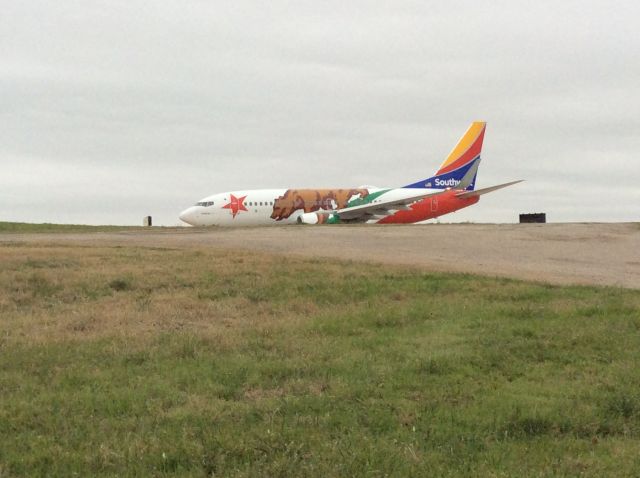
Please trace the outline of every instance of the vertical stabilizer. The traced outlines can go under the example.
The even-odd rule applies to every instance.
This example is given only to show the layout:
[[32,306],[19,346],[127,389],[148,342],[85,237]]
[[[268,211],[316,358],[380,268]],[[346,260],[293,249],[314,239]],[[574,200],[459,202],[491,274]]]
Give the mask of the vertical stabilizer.
[[474,190],[478,166],[481,159],[481,153],[486,126],[486,122],[473,122],[442,164],[434,176],[403,187],[406,188],[423,188],[444,189],[457,187],[460,182],[471,169],[476,170],[470,181],[468,176],[465,180],[465,184],[468,183],[463,189],[470,190]]

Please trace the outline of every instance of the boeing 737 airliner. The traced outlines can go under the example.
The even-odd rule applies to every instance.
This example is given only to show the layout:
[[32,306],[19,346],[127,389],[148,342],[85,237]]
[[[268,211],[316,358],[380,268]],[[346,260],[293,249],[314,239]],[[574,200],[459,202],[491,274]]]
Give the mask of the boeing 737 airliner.
[[238,226],[292,224],[372,223],[381,224],[413,223],[439,217],[477,203],[481,195],[521,182],[514,181],[482,189],[475,190],[476,175],[481,159],[481,152],[486,126],[486,122],[474,122],[447,157],[434,176],[399,188],[379,188],[368,186],[340,189],[276,189],[244,190],[221,193],[204,198],[180,214],[180,220],[194,226]]

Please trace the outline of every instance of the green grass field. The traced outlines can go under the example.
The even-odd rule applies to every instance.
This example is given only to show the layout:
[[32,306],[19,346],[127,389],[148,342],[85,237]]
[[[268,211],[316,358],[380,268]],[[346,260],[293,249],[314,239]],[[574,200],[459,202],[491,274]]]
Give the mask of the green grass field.
[[465,275],[434,274],[415,270],[345,262],[293,259],[229,251],[119,247],[71,247],[9,243],[0,246],[0,477],[9,476],[533,476],[639,476],[640,461],[640,291],[611,288],[563,287]]
[[42,223],[38,224],[32,223],[6,222],[0,221],[0,233],[68,233],[91,232],[115,232],[129,230],[139,231],[148,230],[155,230],[160,229],[157,227],[151,228],[139,226],[120,226],[108,225],[96,226],[73,224],[64,224]]

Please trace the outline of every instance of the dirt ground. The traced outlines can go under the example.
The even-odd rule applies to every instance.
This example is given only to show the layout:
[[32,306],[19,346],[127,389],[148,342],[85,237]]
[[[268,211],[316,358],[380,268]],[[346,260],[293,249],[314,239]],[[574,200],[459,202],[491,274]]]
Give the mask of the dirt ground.
[[225,229],[196,229],[192,228],[112,233],[44,234],[0,234],[0,243],[13,242],[90,245],[131,245],[174,248],[213,247],[238,252],[249,250],[310,257],[323,257],[415,266],[429,270],[465,272],[543,281],[560,284],[584,284],[609,285],[640,289],[640,223],[572,223],[568,224],[493,225],[487,224],[441,224],[394,226],[295,226]]

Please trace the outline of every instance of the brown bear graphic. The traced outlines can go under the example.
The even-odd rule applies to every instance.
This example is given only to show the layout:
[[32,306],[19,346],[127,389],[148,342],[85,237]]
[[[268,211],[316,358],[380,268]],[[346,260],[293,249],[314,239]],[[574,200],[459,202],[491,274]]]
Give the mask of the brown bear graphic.
[[282,220],[288,218],[297,210],[302,210],[306,213],[324,209],[344,208],[349,200],[353,197],[359,194],[361,199],[369,195],[368,189],[321,189],[317,190],[305,189],[289,189],[275,201],[271,218],[277,220]]

